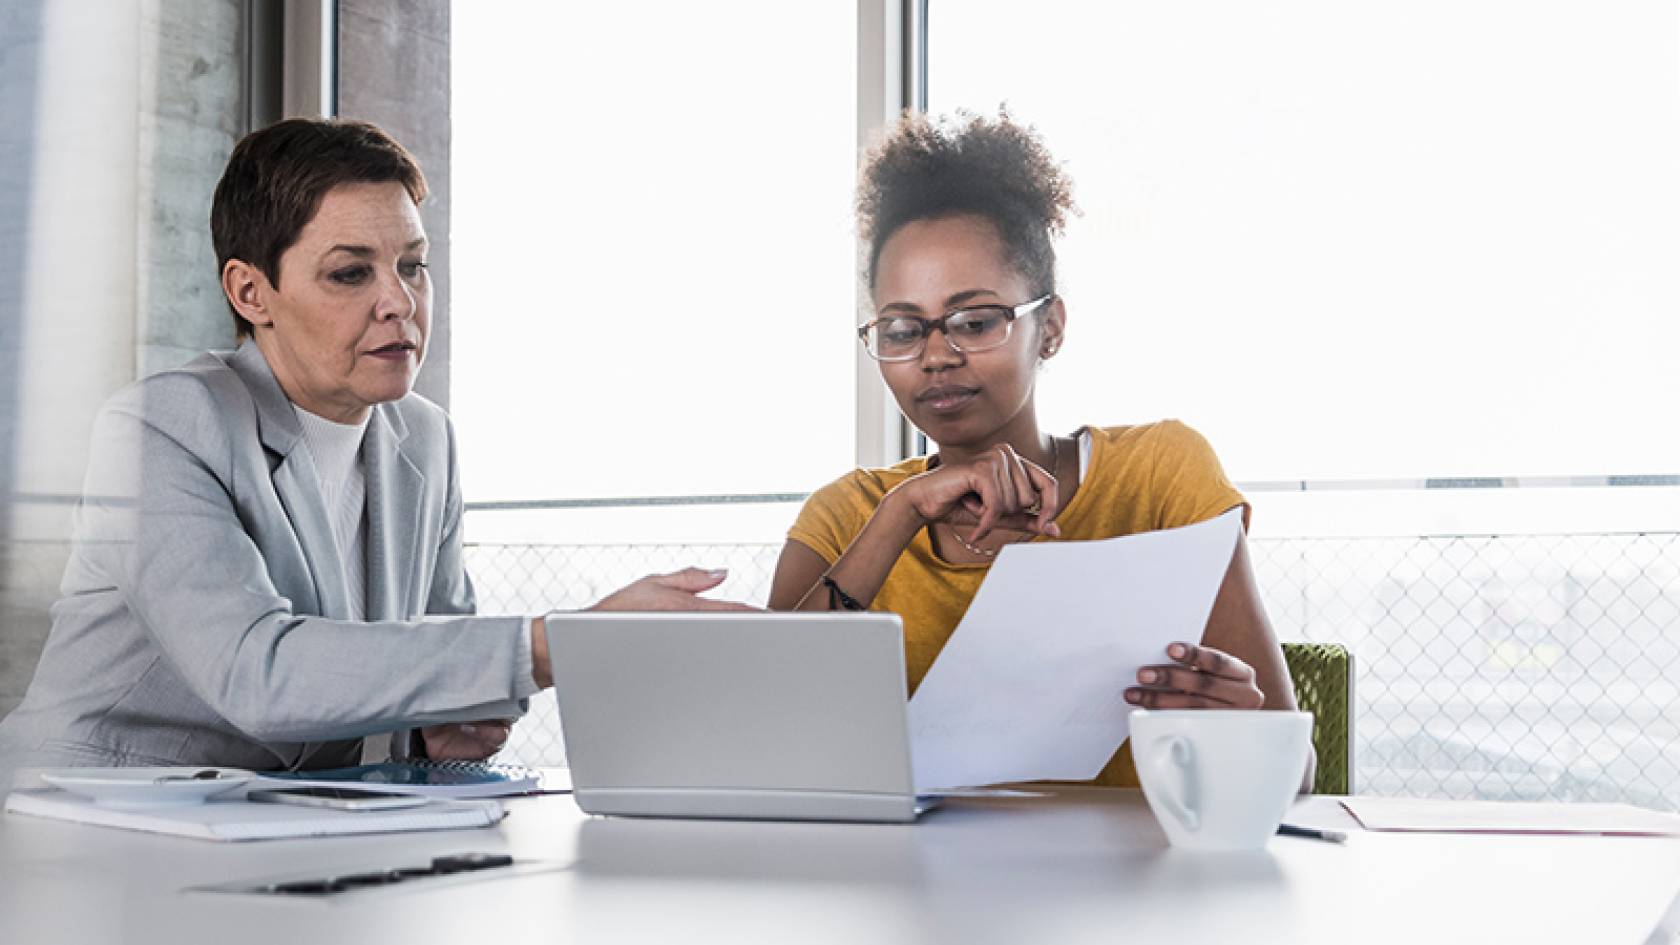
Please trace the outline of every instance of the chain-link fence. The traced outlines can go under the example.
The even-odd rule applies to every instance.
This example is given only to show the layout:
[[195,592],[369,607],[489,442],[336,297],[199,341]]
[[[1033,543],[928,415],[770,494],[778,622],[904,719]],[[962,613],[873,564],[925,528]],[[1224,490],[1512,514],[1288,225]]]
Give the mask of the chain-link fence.
[[[1355,787],[1359,792],[1424,796],[1621,801],[1680,810],[1680,533],[1501,535],[1405,538],[1263,539],[1251,541],[1260,585],[1279,638],[1344,643],[1356,654]],[[498,545],[478,544],[467,549],[483,612],[530,612],[582,606],[643,574],[695,564],[731,569],[721,595],[756,602],[765,601],[779,545]],[[562,764],[565,756],[551,693],[543,695],[519,725],[504,757],[531,763]]]

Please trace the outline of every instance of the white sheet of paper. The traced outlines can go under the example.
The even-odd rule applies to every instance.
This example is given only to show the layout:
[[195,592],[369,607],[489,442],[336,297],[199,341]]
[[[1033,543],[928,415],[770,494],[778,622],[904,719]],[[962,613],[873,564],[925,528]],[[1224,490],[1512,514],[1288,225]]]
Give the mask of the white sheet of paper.
[[1181,528],[1096,541],[1017,544],[1003,548],[963,618],[909,703],[909,720],[915,781],[918,792],[1027,780],[1085,780],[1095,777],[1128,735],[1131,706],[1123,698],[1141,666],[1165,662],[1169,642],[1200,640],[1241,531],[1241,509],[1234,509],[1215,519]]
[[1680,815],[1643,809],[1623,804],[1601,803],[1519,802],[1358,796],[1343,798],[1340,802],[1365,830],[1382,831],[1569,834],[1573,833],[1680,836]]

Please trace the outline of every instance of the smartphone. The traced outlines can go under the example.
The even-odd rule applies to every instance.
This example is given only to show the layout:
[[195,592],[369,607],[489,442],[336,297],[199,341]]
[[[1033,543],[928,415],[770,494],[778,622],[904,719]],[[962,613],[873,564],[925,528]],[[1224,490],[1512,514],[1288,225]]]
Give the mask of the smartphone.
[[425,805],[428,799],[419,795],[386,793],[352,788],[326,787],[296,787],[294,788],[260,789],[248,791],[247,798],[253,802],[291,804],[350,811],[372,811],[411,808]]

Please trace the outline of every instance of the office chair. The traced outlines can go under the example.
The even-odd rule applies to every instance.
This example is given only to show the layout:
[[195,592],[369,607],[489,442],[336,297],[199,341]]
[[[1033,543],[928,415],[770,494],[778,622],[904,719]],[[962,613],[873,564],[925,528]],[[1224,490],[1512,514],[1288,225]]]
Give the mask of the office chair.
[[1318,759],[1313,791],[1320,794],[1348,794],[1352,792],[1353,776],[1352,762],[1353,660],[1351,652],[1344,646],[1337,644],[1305,642],[1284,642],[1282,646],[1299,708],[1314,714],[1312,741]]

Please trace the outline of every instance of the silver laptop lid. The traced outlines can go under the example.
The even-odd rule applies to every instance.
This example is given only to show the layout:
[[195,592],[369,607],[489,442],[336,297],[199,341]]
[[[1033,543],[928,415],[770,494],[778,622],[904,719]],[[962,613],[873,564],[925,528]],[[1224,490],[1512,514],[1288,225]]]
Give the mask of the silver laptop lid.
[[577,801],[588,812],[646,815],[881,820],[905,820],[915,816],[908,736],[901,622],[891,614],[709,613],[576,613],[546,618],[555,686]]

